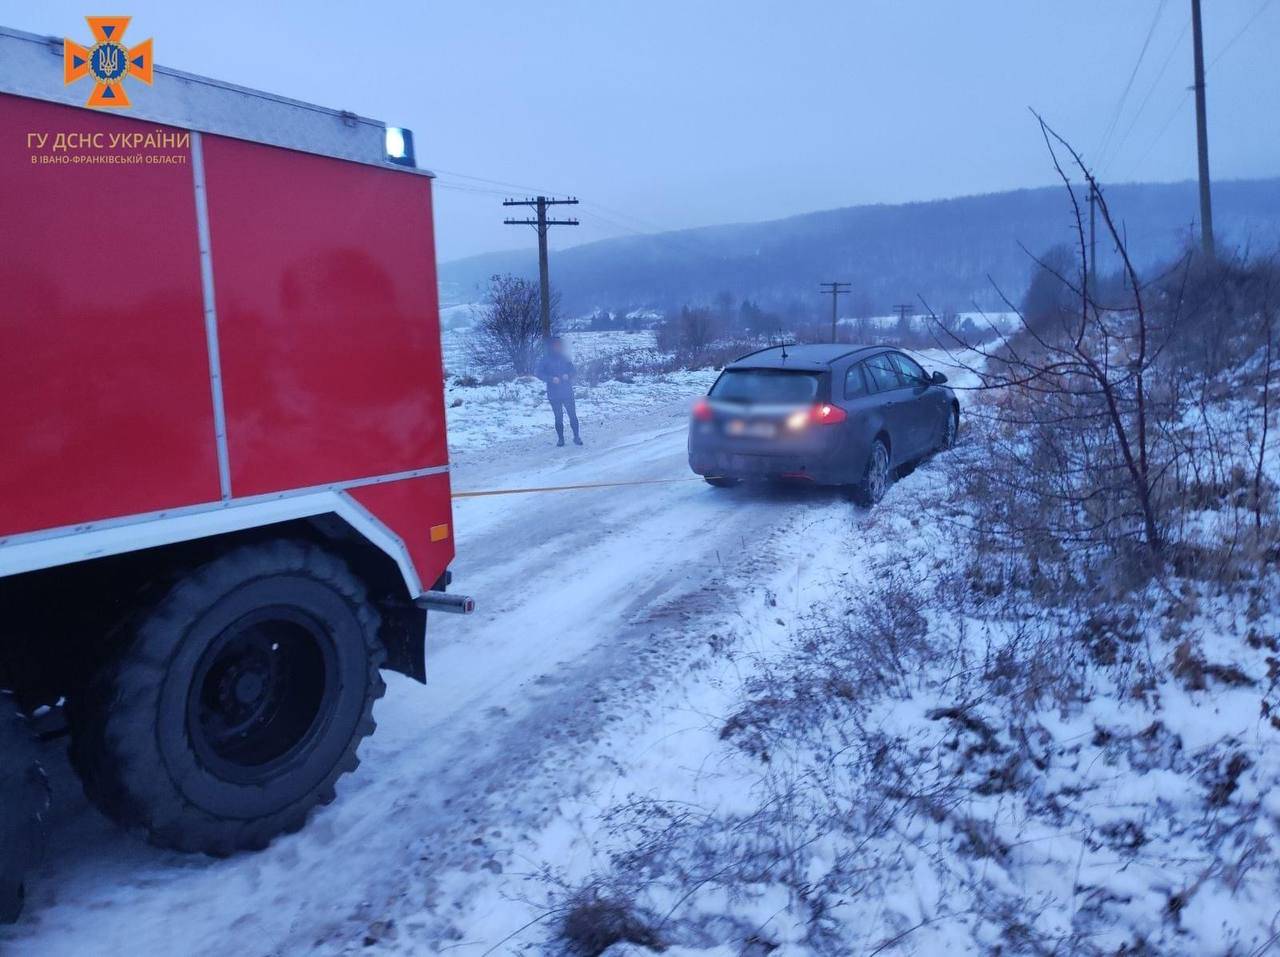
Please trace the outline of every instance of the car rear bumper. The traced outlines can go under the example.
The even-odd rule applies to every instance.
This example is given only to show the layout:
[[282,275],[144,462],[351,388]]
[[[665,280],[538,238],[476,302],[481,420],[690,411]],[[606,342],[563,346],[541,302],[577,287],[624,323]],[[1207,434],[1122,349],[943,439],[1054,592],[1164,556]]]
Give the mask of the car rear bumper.
[[689,462],[692,471],[700,475],[750,480],[787,479],[809,480],[819,484],[842,485],[848,482],[847,469],[839,469],[830,457],[811,454],[804,455],[744,452],[708,449],[690,449]]

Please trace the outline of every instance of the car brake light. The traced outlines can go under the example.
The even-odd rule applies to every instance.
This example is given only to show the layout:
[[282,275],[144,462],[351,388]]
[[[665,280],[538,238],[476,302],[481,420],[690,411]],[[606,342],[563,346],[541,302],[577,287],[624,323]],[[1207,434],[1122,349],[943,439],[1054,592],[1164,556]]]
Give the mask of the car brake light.
[[693,418],[698,421],[710,421],[713,417],[713,412],[707,397],[701,397],[693,403],[692,412]]
[[845,421],[848,414],[840,407],[827,403],[817,403],[811,411],[811,421],[817,424],[833,424]]
[[809,425],[835,424],[847,420],[847,413],[841,408],[828,403],[818,403],[808,408],[795,411],[785,420],[788,428],[795,431],[803,429]]

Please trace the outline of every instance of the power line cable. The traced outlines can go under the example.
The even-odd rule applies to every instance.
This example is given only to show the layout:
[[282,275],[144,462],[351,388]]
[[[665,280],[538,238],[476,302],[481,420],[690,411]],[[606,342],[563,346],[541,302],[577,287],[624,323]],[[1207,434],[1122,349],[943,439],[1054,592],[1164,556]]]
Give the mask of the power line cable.
[[1097,153],[1100,160],[1105,154],[1129,93],[1132,88],[1165,7],[1167,0],[1160,0],[1154,14],[1138,56],[1122,92],[1117,102]]
[[589,204],[584,203],[579,215],[618,230],[637,236],[648,236],[652,234],[636,228],[604,215],[592,209]]
[[1155,78],[1149,87],[1123,134],[1112,150],[1110,155],[1102,165],[1102,169],[1108,167],[1117,160],[1132,133],[1173,60],[1190,28],[1189,19],[1183,26],[1162,64]]
[[[434,173],[510,189],[515,189],[531,194],[545,194],[566,193],[566,190],[557,190],[489,178],[433,167]],[[655,232],[672,232],[677,231],[669,226],[656,223],[628,212],[594,201],[584,201],[584,205],[592,206],[613,217],[631,221],[645,229]]]
[[465,184],[457,184],[437,179],[435,184],[436,188],[454,191],[488,195],[497,195],[505,197],[509,195],[509,191],[503,191],[495,189],[476,187]]
[[[548,189],[448,170],[435,167],[432,172],[445,176],[472,182],[452,183],[437,176],[437,185],[449,190],[507,196],[509,189],[516,189],[533,194],[551,194],[566,191]],[[671,227],[658,224],[622,210],[593,201],[586,201],[581,205],[599,210],[596,219],[613,227],[640,235],[675,231]],[[474,183],[505,187],[507,190],[487,189]],[[630,227],[621,221],[628,221],[635,225]]]
[[[1186,89],[1149,144],[1147,148],[1131,168],[1131,176],[1136,172],[1162,138],[1186,104],[1192,93],[1192,89]],[[1271,4],[1273,0],[1263,0],[1260,6],[1240,30],[1234,34],[1209,63],[1205,70],[1206,76],[1234,45],[1252,26],[1261,15]]]
[[615,208],[593,201],[588,204],[593,206],[607,214],[630,221],[651,232],[671,232],[675,230],[668,226],[664,226]]
[[518,190],[526,193],[548,195],[568,192],[564,190],[555,190],[504,181],[433,167],[432,172],[465,180],[469,180],[490,185],[503,187]]
[[1261,15],[1271,4],[1272,0],[1263,0],[1261,5],[1239,31],[1234,34],[1209,64],[1205,71],[1210,70],[1252,26]]

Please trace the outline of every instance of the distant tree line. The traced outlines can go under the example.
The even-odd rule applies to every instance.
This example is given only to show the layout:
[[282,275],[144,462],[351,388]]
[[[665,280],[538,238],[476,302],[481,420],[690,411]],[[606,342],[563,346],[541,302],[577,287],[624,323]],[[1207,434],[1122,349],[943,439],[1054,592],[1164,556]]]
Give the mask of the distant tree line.
[[[775,342],[826,342],[831,340],[830,306],[823,302],[805,303],[795,301],[782,308],[766,308],[750,297],[739,298],[729,291],[720,291],[710,305],[683,304],[669,308],[653,326],[658,350],[679,355],[696,355],[714,344],[738,342],[753,345]],[[940,333],[963,336],[966,341],[983,342],[998,335],[996,325],[952,312],[941,313],[942,330],[925,318],[923,306],[919,314],[902,316],[889,325],[882,320],[887,310],[879,311],[865,299],[855,299],[856,309],[841,308],[835,336],[838,342],[872,345],[886,343],[912,348],[927,348],[938,345]]]
[[589,317],[587,327],[590,331],[637,331],[649,328],[653,323],[653,316],[647,313],[619,307],[612,310],[601,308],[596,308]]

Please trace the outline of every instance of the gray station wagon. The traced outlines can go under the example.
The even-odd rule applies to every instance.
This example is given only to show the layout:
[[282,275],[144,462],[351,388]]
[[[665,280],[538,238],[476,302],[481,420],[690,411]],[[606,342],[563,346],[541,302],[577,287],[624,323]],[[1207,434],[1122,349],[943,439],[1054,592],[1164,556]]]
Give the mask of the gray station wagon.
[[959,404],[943,373],[928,373],[913,359],[895,348],[822,344],[769,347],[739,358],[725,368],[708,393],[693,405],[688,447],[690,467],[714,486],[731,486],[748,479],[790,479],[848,487],[857,499],[868,506],[879,501],[895,471],[955,442],[959,423]]

